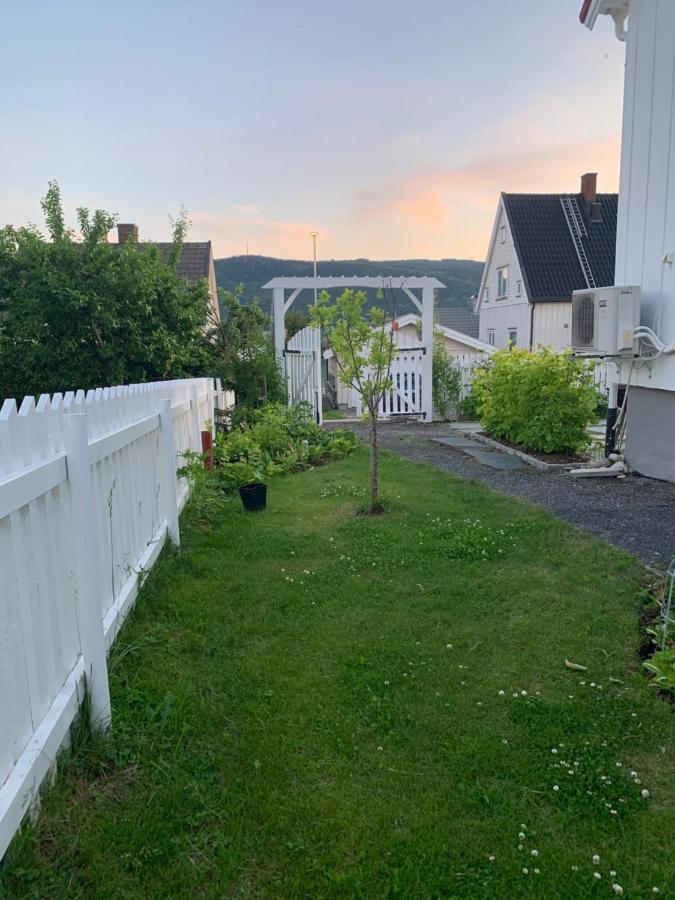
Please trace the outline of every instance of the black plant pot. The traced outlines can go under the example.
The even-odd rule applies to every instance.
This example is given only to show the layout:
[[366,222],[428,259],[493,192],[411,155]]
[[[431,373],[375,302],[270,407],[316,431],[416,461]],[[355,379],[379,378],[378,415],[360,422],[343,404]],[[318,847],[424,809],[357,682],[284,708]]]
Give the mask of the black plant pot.
[[255,482],[240,487],[239,492],[244,508],[248,511],[263,511],[266,507],[266,498],[267,486],[263,483]]

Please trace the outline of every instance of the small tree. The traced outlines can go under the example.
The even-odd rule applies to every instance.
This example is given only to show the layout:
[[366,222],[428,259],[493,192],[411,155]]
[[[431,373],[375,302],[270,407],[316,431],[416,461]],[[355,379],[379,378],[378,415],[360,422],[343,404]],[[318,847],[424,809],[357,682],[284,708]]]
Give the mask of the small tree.
[[461,371],[451,359],[447,351],[444,335],[434,330],[433,339],[432,368],[432,390],[433,406],[442,419],[446,419],[452,407],[456,405],[459,399],[462,384]]
[[395,312],[395,297],[389,287],[379,292],[384,308],[372,307],[366,316],[361,311],[367,298],[365,292],[346,289],[332,302],[328,291],[322,291],[315,305],[310,307],[311,324],[322,328],[325,337],[337,360],[343,382],[350,385],[360,395],[370,425],[370,513],[383,510],[379,501],[378,480],[378,436],[377,432],[378,406],[385,392],[391,388],[390,367],[395,348],[392,329],[386,327],[388,319],[393,320]]

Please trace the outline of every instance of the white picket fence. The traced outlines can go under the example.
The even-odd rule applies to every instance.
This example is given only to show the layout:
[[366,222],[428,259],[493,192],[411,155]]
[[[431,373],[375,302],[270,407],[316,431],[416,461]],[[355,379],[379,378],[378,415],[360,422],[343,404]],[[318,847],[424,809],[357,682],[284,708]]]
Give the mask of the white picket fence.
[[144,574],[154,563],[167,537],[179,545],[178,514],[187,497],[187,484],[175,476],[184,450],[201,450],[201,431],[212,428],[214,405],[224,409],[233,404],[233,395],[221,392],[211,379],[193,379],[100,389],[24,399],[18,410],[14,400],[6,400],[0,412],[0,859],[36,796],[39,786],[51,768],[81,702],[86,680],[97,722],[106,728],[110,715],[106,654],[134,601]]

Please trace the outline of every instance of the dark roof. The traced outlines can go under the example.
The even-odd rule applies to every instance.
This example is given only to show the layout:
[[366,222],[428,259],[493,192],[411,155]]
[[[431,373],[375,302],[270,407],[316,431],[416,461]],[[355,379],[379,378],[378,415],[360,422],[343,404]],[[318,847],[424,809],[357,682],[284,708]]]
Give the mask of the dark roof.
[[479,334],[479,315],[475,314],[470,310],[465,308],[457,308],[437,307],[436,312],[436,321],[441,325],[471,337],[478,338]]
[[570,299],[573,290],[584,289],[587,285],[561,203],[561,196],[575,197],[585,223],[587,235],[581,239],[597,287],[614,285],[614,275],[616,244],[617,194],[597,194],[597,200],[601,205],[602,221],[589,221],[586,201],[582,195],[538,194],[505,194],[503,198],[518,258],[530,302]]
[[[188,281],[193,282],[209,278],[209,262],[211,258],[211,241],[204,242],[184,242],[176,268],[176,274]],[[152,244],[158,248],[165,262],[168,262],[173,244],[169,242],[140,242],[138,246],[142,247],[144,243]]]

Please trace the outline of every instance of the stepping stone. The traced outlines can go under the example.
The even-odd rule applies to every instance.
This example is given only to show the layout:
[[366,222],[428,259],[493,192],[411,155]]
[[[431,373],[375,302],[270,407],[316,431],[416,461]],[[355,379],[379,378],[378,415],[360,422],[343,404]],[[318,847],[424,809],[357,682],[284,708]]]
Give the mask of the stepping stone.
[[467,449],[463,451],[469,454],[482,464],[500,470],[513,470],[525,468],[525,464],[518,457],[508,454],[496,451],[477,449]]
[[476,441],[467,438],[459,437],[438,437],[436,438],[431,438],[432,442],[445,446],[448,446],[459,449],[471,448],[478,449]]

